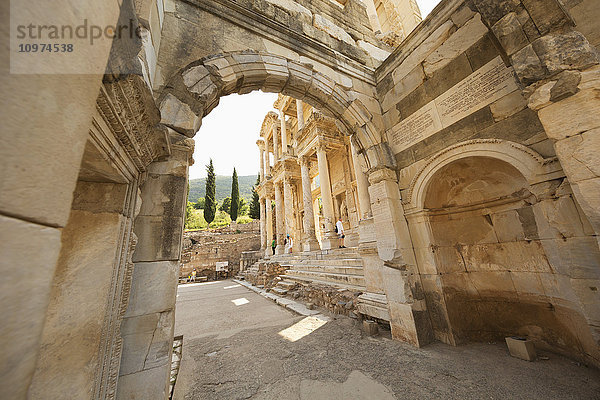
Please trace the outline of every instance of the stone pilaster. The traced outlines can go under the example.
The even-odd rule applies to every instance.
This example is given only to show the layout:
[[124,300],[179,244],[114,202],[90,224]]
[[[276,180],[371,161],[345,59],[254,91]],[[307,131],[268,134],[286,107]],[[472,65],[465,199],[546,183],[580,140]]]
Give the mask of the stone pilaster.
[[370,200],[368,189],[369,185],[368,179],[366,174],[365,174],[360,166],[358,157],[355,146],[351,142],[351,150],[355,175],[356,175],[360,215],[360,219],[370,218],[372,215]]
[[381,270],[381,279],[387,296],[392,333],[393,337],[410,343],[417,346],[425,345],[433,340],[433,335],[431,325],[419,279],[411,239],[402,204],[395,171],[388,169],[379,169],[372,172],[369,176],[370,185],[369,189],[378,254],[383,263]]
[[316,238],[315,231],[314,217],[312,195],[310,178],[309,173],[309,161],[307,157],[301,157],[300,162],[301,169],[302,187],[303,203],[304,207],[303,226],[305,234],[303,242],[303,251],[310,251],[319,250],[319,244]]
[[193,151],[192,139],[176,140],[172,145],[172,155],[165,160],[150,164],[146,181],[141,186],[142,203],[140,212],[135,221],[134,231],[138,238],[138,242],[133,258],[134,266],[129,303],[122,326],[123,344],[117,399],[128,398],[134,393],[154,393],[153,399],[165,399],[168,394],[175,315],[175,307],[187,191],[187,181],[188,167]]
[[321,190],[322,206],[325,225],[325,233],[321,245],[322,249],[330,249],[334,246],[334,242],[336,237],[334,229],[334,211],[330,178],[325,146],[321,145],[317,148],[317,155]]
[[285,249],[284,241],[285,231],[284,212],[284,208],[282,192],[281,182],[276,182],[273,186],[275,194],[275,200],[276,222],[276,244],[277,242],[276,253],[278,255],[284,253],[284,247]]

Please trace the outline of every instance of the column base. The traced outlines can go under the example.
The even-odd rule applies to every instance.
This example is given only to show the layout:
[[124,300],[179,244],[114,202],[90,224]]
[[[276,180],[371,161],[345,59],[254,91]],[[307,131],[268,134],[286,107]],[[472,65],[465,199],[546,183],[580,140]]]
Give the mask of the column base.
[[266,258],[267,258],[273,255],[272,248],[268,247],[270,248],[265,249],[264,254]]
[[330,235],[332,234],[326,234],[324,238],[321,241],[321,249],[323,250],[327,250],[340,247],[339,246],[339,239],[336,234]]
[[285,246],[283,245],[277,245],[275,252],[276,255],[280,255],[285,253]]
[[307,239],[303,244],[303,250],[304,252],[315,251],[320,250],[319,242],[315,239]]

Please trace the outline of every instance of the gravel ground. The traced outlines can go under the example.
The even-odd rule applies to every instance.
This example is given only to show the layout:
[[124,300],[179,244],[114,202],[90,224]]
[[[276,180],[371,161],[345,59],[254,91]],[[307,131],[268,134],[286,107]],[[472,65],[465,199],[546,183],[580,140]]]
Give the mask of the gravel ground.
[[388,331],[375,338],[364,336],[357,321],[349,318],[329,315],[329,321],[309,334],[292,343],[278,333],[304,319],[249,290],[230,281],[181,286],[178,295],[175,335],[184,335],[183,356],[174,399],[300,399],[304,400],[337,399],[600,399],[600,371],[586,367],[556,354],[543,353],[549,360],[529,362],[510,357],[504,343],[477,343],[455,347],[438,343],[418,349],[390,339]]

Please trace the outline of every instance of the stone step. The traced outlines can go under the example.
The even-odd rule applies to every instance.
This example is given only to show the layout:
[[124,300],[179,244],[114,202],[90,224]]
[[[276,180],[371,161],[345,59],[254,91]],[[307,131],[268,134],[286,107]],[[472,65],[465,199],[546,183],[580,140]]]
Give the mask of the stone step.
[[360,286],[335,282],[328,281],[317,279],[305,277],[297,276],[291,276],[285,275],[281,277],[283,278],[300,283],[307,283],[320,284],[333,287],[340,289],[347,289],[347,290],[363,292],[366,290],[364,286]]
[[283,254],[270,257],[268,261],[273,261],[280,262],[286,260],[293,260],[316,259],[334,259],[345,258],[360,259],[360,255],[358,253],[356,248],[346,248],[342,249],[338,249],[322,250],[311,252],[304,252],[288,254]]
[[364,275],[364,271],[362,266],[356,266],[334,265],[323,265],[315,264],[311,265],[305,264],[296,264],[289,269],[295,270],[312,272],[327,273],[341,274],[362,276]]
[[337,259],[330,258],[325,259],[304,259],[292,264],[298,265],[297,264],[320,265],[342,266],[347,266],[362,267],[363,263],[362,259],[356,258],[335,258]]
[[283,295],[287,294],[288,290],[283,288],[277,287],[278,286],[271,288],[271,291],[279,295]]
[[359,287],[365,287],[365,281],[363,276],[355,275],[338,274],[334,273],[312,272],[308,271],[296,270],[288,270],[285,275],[281,276],[285,279],[289,277],[296,277],[305,278],[313,280],[318,280],[338,283],[351,285]]
[[297,284],[295,282],[283,281],[279,281],[276,287],[278,287],[287,290],[291,290],[295,288]]

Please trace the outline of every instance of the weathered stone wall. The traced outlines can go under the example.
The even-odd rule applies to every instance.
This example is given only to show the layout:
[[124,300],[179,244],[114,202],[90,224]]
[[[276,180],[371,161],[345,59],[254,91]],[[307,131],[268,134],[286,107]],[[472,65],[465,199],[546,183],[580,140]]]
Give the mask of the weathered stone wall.
[[290,267],[282,265],[278,262],[261,260],[253,265],[252,267],[245,272],[245,279],[253,285],[263,287],[267,289],[275,286],[279,281],[278,277],[284,274]]
[[226,227],[204,231],[186,232],[184,234],[180,273],[179,277],[188,277],[195,268],[198,276],[205,276],[212,281],[216,276],[216,262],[228,261],[229,265],[228,269],[230,276],[239,272],[242,253],[247,251],[260,250],[260,235],[258,222],[253,222],[249,224],[232,224]]
[[321,284],[308,283],[306,284],[300,284],[287,294],[293,297],[326,309],[330,312],[336,314],[347,315],[355,318],[359,315],[357,309],[358,297],[362,292],[355,292]]
[[[429,16],[377,70],[377,89],[382,108],[386,135],[397,164],[397,176],[389,175],[385,180],[397,181],[399,197],[390,186],[381,186],[381,177],[371,178],[371,203],[387,198],[405,211],[408,226],[396,226],[396,237],[404,236],[413,243],[414,250],[395,245],[399,252],[391,259],[404,264],[407,271],[419,271],[418,280],[404,278],[411,292],[398,297],[401,303],[413,304],[413,317],[424,338],[431,327],[436,338],[454,344],[467,339],[488,339],[514,333],[528,335],[542,345],[598,363],[599,305],[591,306],[599,276],[600,255],[594,223],[598,213],[588,208],[594,195],[580,195],[578,185],[595,190],[597,173],[583,173],[577,159],[592,161],[584,146],[597,148],[591,133],[580,133],[600,124],[598,120],[583,127],[569,127],[567,114],[579,122],[585,117],[559,110],[585,108],[585,113],[595,113],[598,99],[581,81],[585,75],[592,82],[595,69],[581,73],[598,63],[596,37],[581,11],[584,7],[596,16],[597,7],[588,2],[567,2],[567,9],[579,7],[573,20],[555,0],[514,2],[492,1],[445,1],[437,13]],[[419,321],[417,305],[427,304],[429,321]],[[385,245],[381,233],[377,239],[380,256]],[[473,95],[487,86],[479,100]],[[394,333],[394,304],[390,304]],[[497,80],[504,73],[506,80]]]

